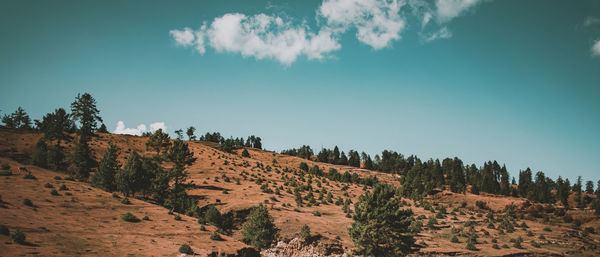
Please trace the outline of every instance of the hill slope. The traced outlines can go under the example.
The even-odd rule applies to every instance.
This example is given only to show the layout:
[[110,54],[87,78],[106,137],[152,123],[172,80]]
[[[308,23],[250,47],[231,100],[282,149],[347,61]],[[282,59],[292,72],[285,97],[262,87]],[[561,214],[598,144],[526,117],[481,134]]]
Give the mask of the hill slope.
[[[32,155],[34,146],[41,134],[5,129],[0,130],[0,162],[10,164],[12,173],[17,173],[19,167],[26,167],[37,179],[24,179],[22,174],[0,177],[0,192],[5,208],[0,209],[0,220],[12,231],[18,228],[26,232],[28,245],[6,243],[0,244],[0,251],[9,255],[39,254],[44,256],[59,255],[148,255],[171,256],[176,254],[180,244],[187,243],[199,254],[204,255],[214,252],[234,253],[249,246],[243,243],[239,229],[249,209],[261,203],[266,204],[280,231],[280,239],[286,242],[296,236],[302,225],[307,224],[313,233],[321,235],[321,241],[350,254],[353,246],[346,229],[352,221],[342,210],[342,206],[319,199],[319,193],[314,193],[318,205],[297,207],[291,183],[311,185],[315,191],[323,189],[333,194],[333,201],[350,199],[354,203],[369,187],[357,184],[332,181],[327,178],[307,175],[297,168],[303,161],[310,167],[317,165],[324,171],[334,168],[343,173],[347,171],[363,177],[374,176],[380,181],[400,186],[394,175],[349,167],[320,163],[257,149],[247,148],[250,158],[241,157],[242,148],[228,154],[216,149],[214,144],[196,141],[188,142],[197,159],[189,169],[190,180],[195,186],[187,192],[197,198],[199,207],[215,206],[223,213],[230,213],[234,219],[234,234],[224,237],[224,241],[215,241],[208,239],[216,227],[206,226],[207,231],[202,231],[195,218],[182,215],[182,221],[176,221],[166,208],[132,198],[130,205],[123,204],[110,193],[94,188],[83,182],[56,180],[55,176],[66,177],[65,173],[60,173],[16,162],[8,157],[24,162]],[[550,255],[563,255],[600,254],[595,248],[599,245],[600,237],[595,234],[582,235],[582,227],[600,228],[597,218],[588,211],[570,210],[566,213],[583,224],[574,230],[572,223],[564,223],[561,215],[553,214],[550,206],[542,207],[540,217],[532,217],[527,211],[532,208],[525,199],[490,195],[455,194],[448,191],[441,191],[420,203],[406,201],[424,224],[437,214],[437,223],[423,229],[417,236],[418,254],[455,254],[497,256],[521,254]],[[112,140],[121,150],[119,158],[122,164],[130,151],[135,150],[145,155],[153,155],[145,147],[146,137],[100,134],[90,143],[98,160]],[[490,226],[498,227],[506,205],[515,205],[516,219],[512,222],[519,226],[525,221],[527,227],[515,227],[515,232],[501,231]],[[132,223],[123,221],[120,216],[128,211],[140,218],[147,215],[151,220]],[[477,251],[465,250],[466,236],[477,235]],[[476,206],[477,201],[485,202],[488,207],[496,212],[496,219],[491,223],[486,216],[489,211]],[[56,189],[63,184],[70,190],[59,192],[59,196],[51,196],[47,182]],[[25,198],[31,199],[35,207],[22,205]],[[524,240],[518,248],[512,241],[520,237]],[[438,214],[441,206],[445,207],[447,214]],[[8,237],[0,235],[0,240],[8,242]],[[267,188],[274,191],[279,188],[280,194],[271,193]],[[451,238],[456,235],[459,242],[451,242]]]

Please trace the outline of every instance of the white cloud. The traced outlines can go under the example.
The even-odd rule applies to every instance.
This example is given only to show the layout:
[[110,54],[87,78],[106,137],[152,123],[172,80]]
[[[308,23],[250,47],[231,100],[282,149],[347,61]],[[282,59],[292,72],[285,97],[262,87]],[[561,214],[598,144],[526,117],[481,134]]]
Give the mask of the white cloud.
[[592,47],[591,50],[593,56],[600,56],[600,39],[596,41]]
[[[406,29],[408,15],[412,15],[420,21],[421,39],[427,42],[442,38],[450,38],[453,34],[443,24],[460,15],[482,2],[491,0],[332,0],[324,0],[316,11],[317,27],[312,30],[305,22],[295,23],[277,15],[259,14],[250,16],[242,13],[229,13],[204,23],[196,30],[186,27],[169,31],[177,46],[193,49],[203,55],[207,48],[212,48],[217,52],[234,53],[258,59],[273,59],[288,67],[302,55],[310,60],[327,58],[333,52],[341,49],[340,39],[343,33],[355,28],[357,40],[377,50],[388,47],[395,41],[400,40],[402,32]],[[438,26],[428,25],[436,20]],[[424,32],[426,26],[429,32]]]
[[[341,48],[337,38],[331,31],[324,29],[315,34],[307,30],[305,26],[299,25],[295,26],[279,17],[262,14],[248,16],[238,13],[224,15],[214,19],[210,26],[204,26],[194,32],[195,36],[194,44],[199,53],[203,54],[207,44],[218,52],[225,52],[238,53],[245,57],[254,57],[258,59],[274,59],[285,65],[291,65],[299,56],[304,55],[309,59],[322,59],[329,53]],[[171,35],[177,42],[178,38],[174,36],[186,33],[187,27],[182,30],[172,30]],[[184,46],[190,46],[193,44],[178,44]]]
[[446,39],[452,37],[452,33],[448,28],[444,26],[439,30],[435,32],[425,35],[422,36],[422,40],[426,42],[430,42],[437,39]]
[[[135,128],[127,128],[124,123],[123,121],[118,121],[115,130],[112,132],[115,134],[124,134],[135,135],[139,136],[143,133],[147,131],[147,128],[145,124],[140,124]],[[150,124],[150,132],[153,132],[159,129],[163,129],[165,132],[167,127],[166,127],[164,122],[157,122]]]
[[404,1],[394,0],[324,0],[318,11],[319,16],[324,18],[328,26],[342,32],[353,26],[358,30],[356,36],[359,41],[368,45],[377,50],[389,46],[392,41],[401,39],[400,34],[405,27],[405,20],[399,15],[400,9],[404,4]]
[[150,132],[153,132],[159,129],[161,129],[164,131],[162,132],[166,132],[167,128],[167,127],[164,122],[155,122],[150,124]]
[[437,16],[438,20],[442,23],[450,21],[454,18],[459,16],[468,10],[474,7],[485,0],[436,0]]
[[185,47],[190,46],[194,43],[195,37],[193,32],[189,27],[188,29],[187,27],[182,30],[171,30],[170,33],[171,35],[174,39],[177,45],[183,46]]

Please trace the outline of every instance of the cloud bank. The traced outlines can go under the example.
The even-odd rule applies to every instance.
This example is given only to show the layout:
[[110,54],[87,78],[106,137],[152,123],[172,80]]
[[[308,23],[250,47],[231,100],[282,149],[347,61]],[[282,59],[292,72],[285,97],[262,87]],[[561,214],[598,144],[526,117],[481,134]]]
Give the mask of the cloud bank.
[[[118,121],[115,130],[112,132],[115,134],[122,134],[135,135],[139,136],[143,133],[148,131],[147,128],[145,124],[140,124],[135,128],[127,128],[124,123],[123,121]],[[156,122],[150,124],[150,132],[153,132],[159,129],[166,131],[167,127],[164,122]]]
[[[228,13],[216,18],[209,22],[205,21],[198,29],[187,28],[170,30],[170,35],[177,46],[193,49],[203,55],[209,47],[220,53],[234,53],[258,59],[274,59],[287,67],[302,56],[310,60],[321,60],[342,48],[340,41],[341,36],[350,30],[356,31],[355,37],[360,42],[376,50],[390,47],[394,41],[400,40],[407,25],[408,17],[415,16],[421,21],[420,34],[424,42],[452,37],[452,32],[444,24],[463,14],[485,0],[437,0],[433,1],[419,0],[324,0],[316,10],[316,28],[310,28],[305,21],[293,22],[290,18],[267,14],[248,15],[240,13]],[[433,28],[428,32],[429,27]]]

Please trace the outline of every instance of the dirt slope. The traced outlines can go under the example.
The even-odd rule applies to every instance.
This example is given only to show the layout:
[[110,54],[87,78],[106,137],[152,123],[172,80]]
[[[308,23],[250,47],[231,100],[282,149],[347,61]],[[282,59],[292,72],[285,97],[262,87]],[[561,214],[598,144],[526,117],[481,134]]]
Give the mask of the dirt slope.
[[[9,163],[16,174],[18,167],[27,167],[38,180],[24,179],[22,174],[0,178],[0,194],[7,208],[0,208],[0,221],[12,230],[19,228],[25,232],[29,246],[10,243],[0,243],[0,252],[7,256],[37,254],[46,256],[59,255],[103,255],[174,256],[181,243],[189,243],[196,253],[203,255],[213,252],[233,253],[248,246],[241,242],[241,234],[237,229],[231,237],[223,236],[225,241],[209,240],[210,233],[216,229],[207,225],[207,231],[202,231],[195,218],[184,216],[182,221],[177,221],[162,207],[134,199],[131,205],[123,204],[109,193],[91,187],[86,183],[53,179],[64,174],[22,164],[8,158],[25,159],[32,154],[35,143],[42,135],[0,128],[0,156],[0,163]],[[200,207],[215,205],[223,213],[230,212],[242,216],[259,203],[265,203],[279,228],[281,239],[286,242],[295,237],[301,226],[307,223],[314,234],[319,234],[326,240],[341,245],[343,251],[350,254],[353,246],[346,229],[352,221],[342,210],[342,206],[331,204],[297,207],[293,195],[286,191],[292,188],[288,182],[308,183],[309,175],[300,175],[298,167],[301,162],[319,166],[325,171],[335,167],[341,174],[348,170],[363,177],[374,175],[380,180],[399,186],[396,177],[389,174],[315,162],[262,150],[248,148],[250,158],[241,158],[241,149],[231,154],[216,150],[210,142],[188,142],[197,160],[189,169],[190,179],[196,186],[188,192],[198,198]],[[474,206],[476,201],[484,201],[492,210],[500,211],[510,204],[523,205],[525,199],[487,195],[461,195],[443,191],[427,199],[434,207],[443,205],[449,213],[456,207],[456,212],[437,219],[438,225],[425,229],[417,236],[418,254],[435,255],[466,255],[503,256],[524,254],[545,255],[600,255],[595,248],[599,245],[600,239],[596,234],[581,235],[581,229],[572,229],[572,224],[562,222],[561,218],[546,214],[541,218],[531,218],[523,211],[519,225],[523,220],[529,228],[515,228],[516,232],[500,234],[496,229],[490,229],[485,221],[487,212]],[[121,149],[120,161],[124,163],[124,158],[133,150],[150,155],[145,146],[146,137],[100,134],[91,144],[97,159],[101,157],[110,140]],[[332,193],[334,201],[340,197],[355,202],[366,188],[361,185],[331,181],[324,178],[313,177],[311,184],[314,190],[323,188]],[[588,211],[572,210],[567,213],[583,222],[582,228],[588,226],[600,229],[598,219]],[[463,231],[479,235],[476,251],[465,250],[466,238],[460,236]],[[417,218],[423,214],[426,218],[437,214],[407,199]],[[129,211],[140,218],[148,215],[151,220],[134,223],[124,222],[119,216]],[[50,196],[50,188],[43,187],[47,182],[57,188],[64,183],[70,191],[59,191],[60,196]],[[268,181],[270,189],[281,187],[280,195],[262,192],[260,186]],[[514,247],[511,239],[523,237],[522,249]],[[30,198],[36,207],[23,206],[23,198]],[[492,240],[509,248],[494,249]],[[450,239],[457,234],[460,242],[452,243]],[[0,235],[0,241],[9,242],[8,236]],[[258,179],[266,182],[257,184]]]

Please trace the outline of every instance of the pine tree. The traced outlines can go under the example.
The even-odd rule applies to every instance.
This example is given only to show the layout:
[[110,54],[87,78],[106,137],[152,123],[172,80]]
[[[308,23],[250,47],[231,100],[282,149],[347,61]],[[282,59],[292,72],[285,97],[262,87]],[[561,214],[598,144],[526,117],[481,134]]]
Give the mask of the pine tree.
[[109,192],[116,190],[116,176],[119,171],[121,165],[120,165],[117,160],[119,148],[111,142],[109,142],[109,146],[106,151],[101,161],[97,170],[94,174],[91,180],[92,185],[103,189]]
[[16,111],[9,115],[4,115],[2,119],[2,121],[5,125],[5,126],[9,128],[26,129],[30,129],[32,124],[31,120],[29,116],[22,107],[18,107]]
[[273,222],[273,219],[268,212],[267,208],[260,203],[257,207],[253,208],[247,218],[247,220],[242,229],[242,234],[245,242],[254,246],[260,249],[268,248],[277,238],[278,230]]
[[46,139],[53,139],[64,140],[69,139],[68,132],[73,132],[74,124],[69,115],[63,108],[59,108],[54,111],[54,113],[49,113],[44,116],[41,122],[35,120],[37,128],[43,132]]
[[395,197],[395,190],[390,186],[386,184],[377,184],[371,192],[367,192],[359,197],[358,201],[355,205],[355,214],[352,216],[354,221],[348,230],[358,253],[367,256],[395,256],[404,255],[409,252],[414,243],[414,239],[409,230],[409,226],[412,220],[412,210],[408,209],[400,209],[400,203],[399,199]]
[[42,138],[36,143],[32,159],[32,163],[37,166],[43,168],[48,168],[48,148],[46,144],[44,139]]
[[169,146],[170,145],[169,138],[168,134],[164,133],[162,129],[158,129],[150,136],[146,143],[146,147],[155,151],[159,154],[165,151]]
[[587,181],[586,183],[586,187],[585,192],[588,194],[594,194],[594,183],[591,181]]
[[96,106],[96,101],[88,92],[83,94],[78,94],[75,100],[71,105],[71,116],[82,125],[80,128],[84,137],[91,136],[91,133],[96,129],[97,123],[103,121],[99,115],[99,111]]
[[47,158],[48,168],[57,171],[66,171],[67,165],[65,162],[65,158],[64,149],[58,142],[54,145],[48,147],[48,151]]
[[134,150],[130,154],[127,159],[125,166],[118,173],[116,179],[117,185],[117,189],[121,192],[126,196],[135,196],[135,194],[141,190],[142,184],[141,178],[143,177],[143,171],[142,162],[141,158],[138,153]]
[[72,149],[70,158],[71,164],[71,171],[72,175],[81,180],[85,180],[88,178],[92,168],[94,167],[95,163],[94,159],[92,157],[92,150],[89,148],[88,143],[89,138],[85,136],[85,132],[80,132],[79,137],[76,141]]
[[166,155],[169,161],[171,161],[174,165],[170,172],[173,180],[172,200],[173,208],[179,212],[186,211],[190,207],[185,190],[186,185],[185,181],[188,177],[188,173],[185,168],[190,165],[197,159],[193,157],[193,152],[190,151],[188,144],[179,139],[176,139],[167,151]]

